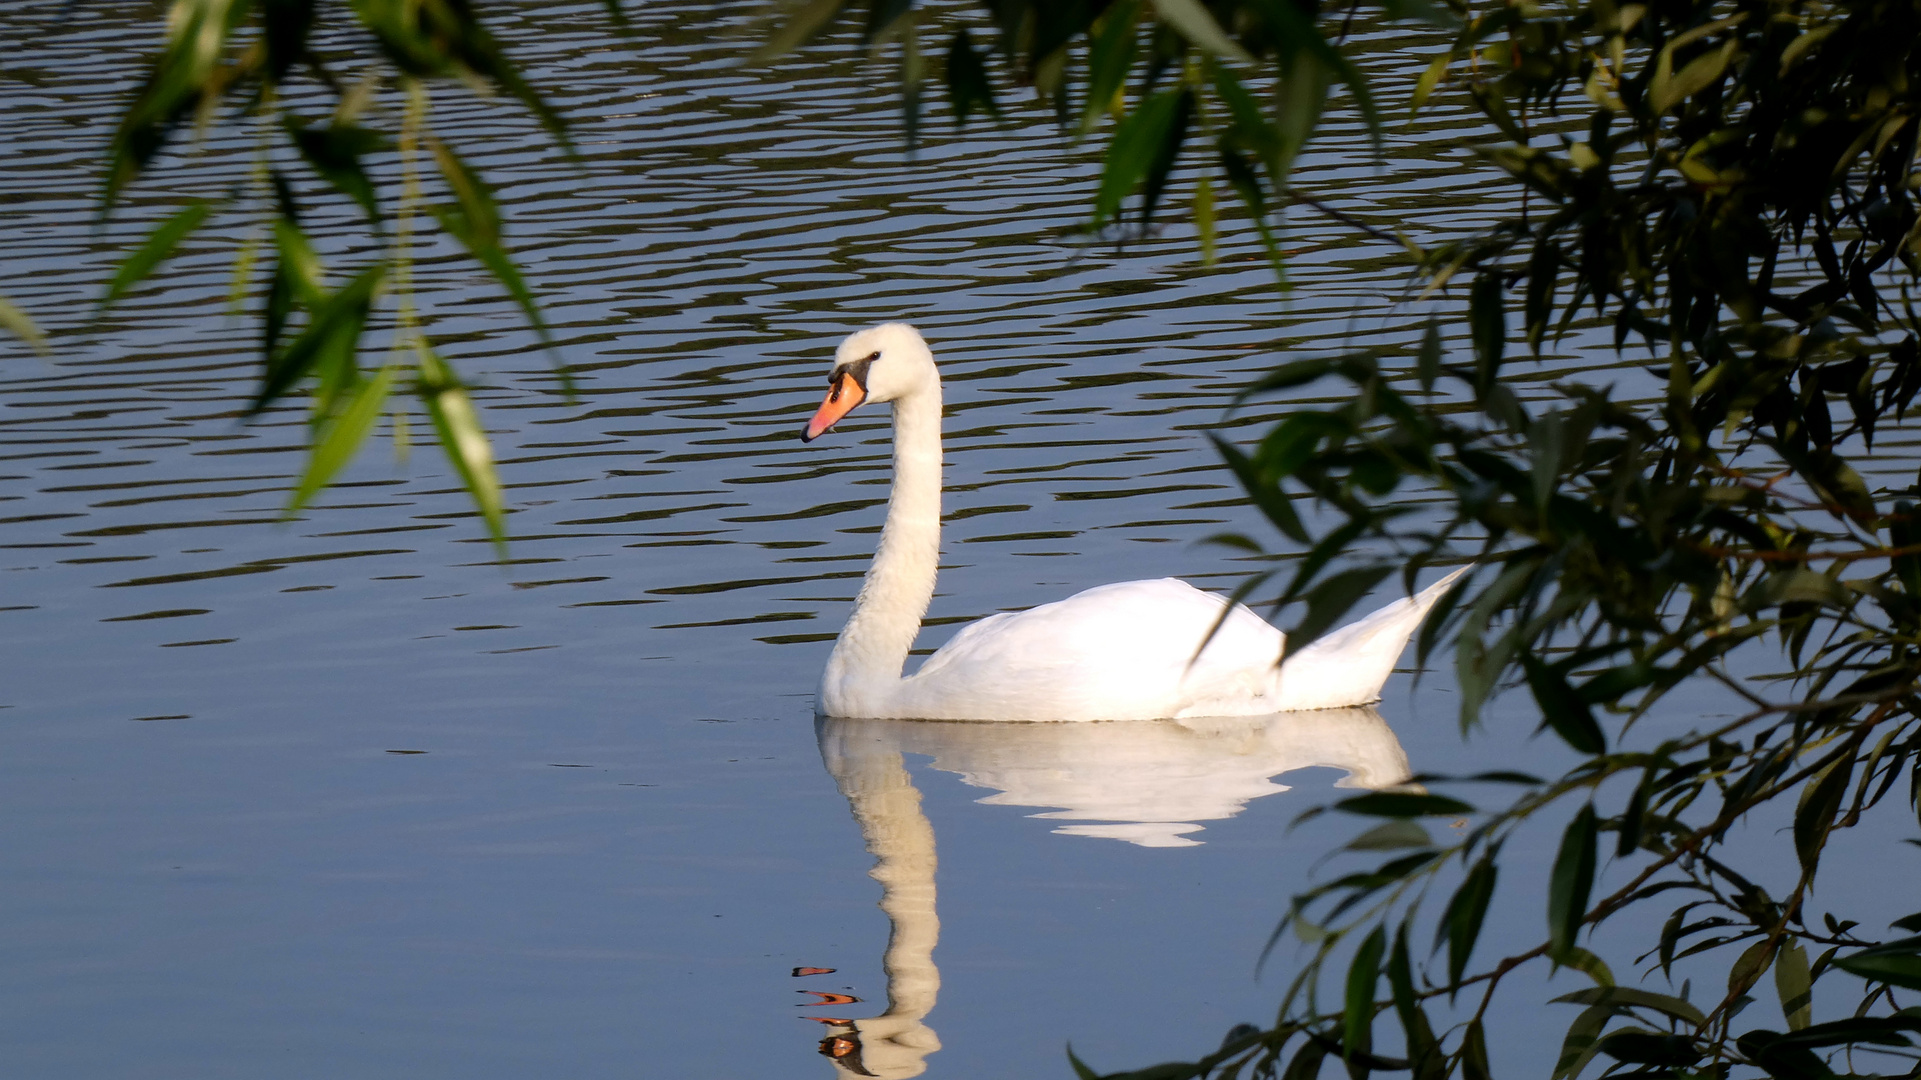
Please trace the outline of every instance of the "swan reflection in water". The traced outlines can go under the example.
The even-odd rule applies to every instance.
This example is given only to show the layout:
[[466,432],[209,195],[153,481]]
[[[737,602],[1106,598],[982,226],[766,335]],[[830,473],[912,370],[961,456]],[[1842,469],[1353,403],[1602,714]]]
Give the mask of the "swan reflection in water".
[[882,966],[887,980],[887,1009],[877,1017],[833,1024],[820,1048],[841,1075],[897,1080],[920,1075],[941,1043],[924,1021],[936,1002],[940,976],[932,958],[940,927],[936,910],[934,833],[903,760],[903,752],[931,756],[933,768],[959,774],[966,783],[998,792],[977,801],[992,805],[1050,808],[1034,817],[1063,822],[1055,833],[1122,840],[1146,847],[1194,846],[1202,822],[1233,817],[1252,799],[1289,790],[1271,778],[1303,767],[1332,767],[1346,772],[1337,787],[1376,789],[1398,785],[1410,777],[1406,753],[1379,714],[1369,707],[1259,716],[1077,724],[959,722],[825,718],[816,722],[823,761],[849,803],[870,853],[891,930]]

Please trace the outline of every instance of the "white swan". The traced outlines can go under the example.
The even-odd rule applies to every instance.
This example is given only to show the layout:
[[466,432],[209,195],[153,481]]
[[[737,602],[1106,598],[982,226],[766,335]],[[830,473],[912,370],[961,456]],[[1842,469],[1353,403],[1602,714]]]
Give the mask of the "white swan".
[[[821,716],[908,719],[1087,721],[1243,715],[1353,706],[1375,701],[1414,628],[1463,570],[1457,570],[1412,598],[1397,601],[1283,659],[1284,635],[1241,604],[1220,621],[1226,599],[1171,578],[1109,584],[1018,613],[1000,613],[971,623],[907,677],[902,670],[936,585],[940,532],[942,395],[935,360],[918,330],[904,323],[890,323],[852,334],[837,349],[826,398],[802,435],[811,442],[864,401],[893,403],[894,478],[886,520],[873,561],[823,674],[815,711]],[[1218,621],[1221,627],[1197,658],[1196,651]]]

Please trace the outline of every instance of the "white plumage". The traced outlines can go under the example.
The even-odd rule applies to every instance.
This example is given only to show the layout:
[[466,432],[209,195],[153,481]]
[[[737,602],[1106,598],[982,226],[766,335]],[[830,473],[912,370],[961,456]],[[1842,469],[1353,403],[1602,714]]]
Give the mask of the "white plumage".
[[862,401],[893,402],[895,480],[877,553],[823,675],[816,709],[821,715],[881,718],[1074,721],[1245,715],[1360,705],[1376,700],[1411,633],[1462,570],[1286,656],[1284,635],[1242,604],[1221,618],[1226,599],[1171,578],[1108,584],[1018,613],[1001,613],[970,624],[905,678],[904,665],[933,591],[939,554],[941,388],[933,357],[918,332],[906,324],[890,323],[852,335],[838,348],[828,396],[804,436],[814,439]]

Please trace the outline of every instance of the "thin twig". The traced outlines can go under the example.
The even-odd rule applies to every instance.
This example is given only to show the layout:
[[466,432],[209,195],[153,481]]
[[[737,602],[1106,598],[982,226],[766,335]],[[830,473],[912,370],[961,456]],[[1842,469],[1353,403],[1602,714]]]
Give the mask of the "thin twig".
[[1401,244],[1400,239],[1391,234],[1366,224],[1339,210],[1335,209],[1318,199],[1303,194],[1290,186],[1285,193],[1290,200],[1305,204],[1376,239]]

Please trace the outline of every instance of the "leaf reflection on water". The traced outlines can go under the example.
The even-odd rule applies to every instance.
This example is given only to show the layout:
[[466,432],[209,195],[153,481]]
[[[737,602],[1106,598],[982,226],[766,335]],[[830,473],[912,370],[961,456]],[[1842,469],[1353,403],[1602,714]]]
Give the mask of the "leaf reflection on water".
[[1378,789],[1400,784],[1412,775],[1404,749],[1379,713],[1367,707],[1262,716],[1102,723],[1010,723],[824,718],[815,724],[822,758],[860,827],[891,927],[882,967],[887,980],[887,1008],[880,1016],[837,1024],[819,1046],[841,1075],[905,1079],[925,1072],[927,1056],[941,1049],[937,1035],[924,1022],[936,1001],[941,978],[932,956],[939,936],[935,881],[937,862],[934,833],[903,760],[904,752],[930,756],[932,767],[997,792],[976,801],[989,805],[1056,808],[1033,817],[1074,822],[1054,829],[1057,834],[1118,839],[1144,847],[1190,847],[1202,843],[1185,835],[1203,830],[1199,822],[1233,817],[1253,799],[1289,790],[1271,778],[1302,768],[1331,766],[1347,773],[1337,787]]

